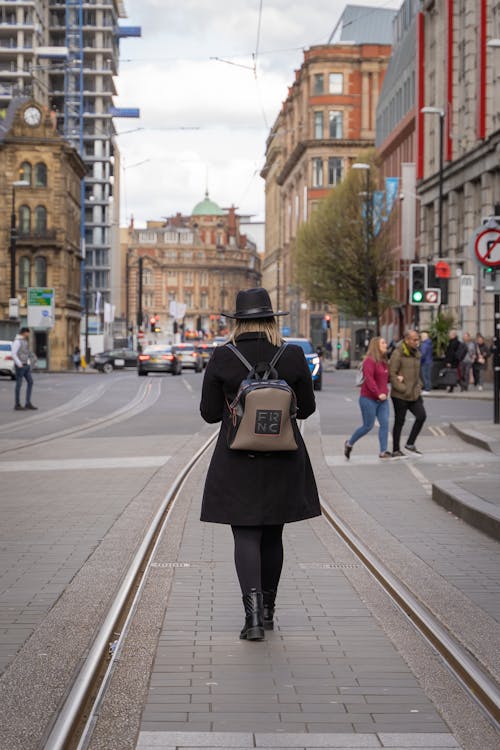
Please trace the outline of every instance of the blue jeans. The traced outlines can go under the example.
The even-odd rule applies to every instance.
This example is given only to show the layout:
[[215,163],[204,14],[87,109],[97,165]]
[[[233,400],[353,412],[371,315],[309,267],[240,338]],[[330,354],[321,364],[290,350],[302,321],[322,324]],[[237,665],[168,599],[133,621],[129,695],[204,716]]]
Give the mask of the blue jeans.
[[25,365],[19,368],[16,364],[15,369],[16,380],[15,391],[15,404],[16,406],[20,405],[20,396],[23,377],[25,378],[27,383],[26,400],[26,404],[30,403],[33,384],[30,365]]
[[424,385],[424,389],[429,392],[432,388],[431,377],[432,361],[430,362],[426,362],[421,364],[421,372],[422,378]]
[[348,442],[351,446],[373,428],[376,418],[379,423],[379,436],[380,453],[387,452],[388,446],[389,416],[389,403],[387,399],[383,401],[376,401],[367,397],[361,396],[359,399],[359,403],[363,421],[363,425],[357,428],[351,437]]

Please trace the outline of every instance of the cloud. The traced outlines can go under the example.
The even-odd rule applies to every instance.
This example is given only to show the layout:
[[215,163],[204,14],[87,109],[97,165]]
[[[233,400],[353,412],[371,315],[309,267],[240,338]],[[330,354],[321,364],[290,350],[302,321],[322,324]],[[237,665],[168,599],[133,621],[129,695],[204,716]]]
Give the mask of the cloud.
[[[134,214],[137,224],[179,211],[187,214],[203,196],[208,181],[211,198],[221,206],[238,205],[241,213],[252,213],[264,219],[264,181],[258,176],[264,162],[266,138],[303,58],[302,50],[312,45],[326,42],[345,5],[343,0],[263,0],[257,60],[253,57],[257,47],[260,0],[210,0],[125,0],[129,19],[122,19],[121,26],[142,25],[142,39],[121,40],[121,61],[116,106],[141,108],[141,121],[116,120],[117,131],[144,128],[117,138],[123,158],[121,217],[123,224]],[[364,0],[364,4],[387,7],[381,0]],[[256,61],[257,79],[252,68]]]

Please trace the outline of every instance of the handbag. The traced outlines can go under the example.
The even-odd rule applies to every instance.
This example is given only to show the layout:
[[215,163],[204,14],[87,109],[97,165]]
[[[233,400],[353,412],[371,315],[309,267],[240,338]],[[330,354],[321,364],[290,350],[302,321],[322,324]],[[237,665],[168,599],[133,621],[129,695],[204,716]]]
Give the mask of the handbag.
[[439,370],[438,377],[440,386],[450,387],[456,386],[458,382],[458,373],[456,368],[444,368]]
[[356,387],[361,387],[363,384],[365,379],[364,376],[363,366],[363,362],[361,362],[358,367],[356,375],[355,382]]

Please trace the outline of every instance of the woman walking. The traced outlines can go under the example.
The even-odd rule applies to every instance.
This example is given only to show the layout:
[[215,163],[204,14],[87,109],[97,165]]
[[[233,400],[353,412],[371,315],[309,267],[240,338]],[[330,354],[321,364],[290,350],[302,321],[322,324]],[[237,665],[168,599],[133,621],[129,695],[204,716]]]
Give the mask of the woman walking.
[[388,392],[389,369],[387,358],[387,342],[381,337],[375,337],[370,340],[366,356],[363,362],[363,381],[360,394],[359,402],[363,423],[344,444],[344,456],[349,459],[354,445],[358,440],[372,430],[376,418],[379,423],[379,444],[380,450],[379,457],[383,459],[391,458],[392,454],[388,450],[389,411]]
[[[276,595],[283,563],[282,533],[284,524],[320,515],[318,492],[306,447],[294,420],[293,428],[298,448],[292,451],[250,452],[228,448],[227,436],[230,420],[228,405],[237,393],[240,383],[248,374],[244,365],[228,346],[220,346],[215,349],[205,371],[200,408],[203,419],[209,423],[223,422],[207,474],[202,503],[201,520],[231,525],[234,541],[234,559],[245,611],[245,622],[239,638],[250,640],[263,640],[265,629],[272,629]],[[280,311],[274,312],[267,291],[261,287],[237,293],[235,313],[222,313],[237,322],[230,340],[252,365],[270,362],[282,343],[276,316],[289,314]],[[276,365],[278,376],[289,384],[297,397],[297,417],[304,420],[315,411],[315,400],[310,372],[301,347],[289,344]]]

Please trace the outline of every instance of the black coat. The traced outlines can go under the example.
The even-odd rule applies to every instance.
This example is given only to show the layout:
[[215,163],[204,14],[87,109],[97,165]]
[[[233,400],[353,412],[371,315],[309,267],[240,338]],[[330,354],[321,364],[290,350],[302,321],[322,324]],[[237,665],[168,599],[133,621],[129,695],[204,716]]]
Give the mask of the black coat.
[[[209,423],[223,422],[208,471],[202,501],[201,520],[234,525],[266,525],[287,523],[321,515],[317,489],[308,454],[298,428],[296,428],[298,450],[285,452],[253,453],[229,449],[227,445],[226,432],[229,419],[226,397],[231,401],[248,371],[232,351],[224,346],[215,349],[205,371],[200,408],[203,419]],[[286,380],[296,394],[299,418],[305,419],[315,411],[315,400],[309,368],[301,347],[289,344],[277,364],[278,376]],[[277,350],[263,334],[247,333],[237,338],[237,346],[250,363],[269,362]]]

